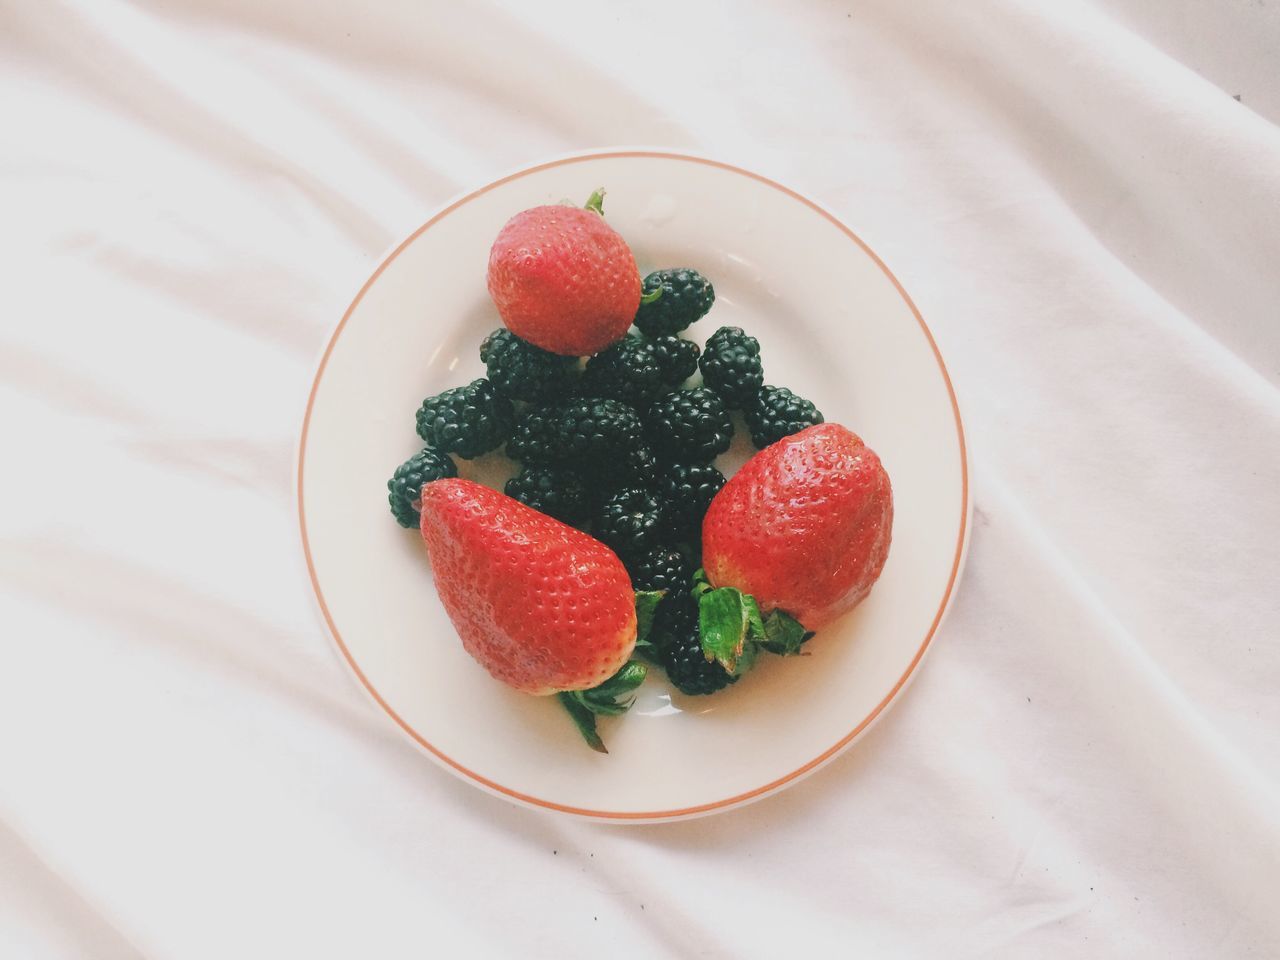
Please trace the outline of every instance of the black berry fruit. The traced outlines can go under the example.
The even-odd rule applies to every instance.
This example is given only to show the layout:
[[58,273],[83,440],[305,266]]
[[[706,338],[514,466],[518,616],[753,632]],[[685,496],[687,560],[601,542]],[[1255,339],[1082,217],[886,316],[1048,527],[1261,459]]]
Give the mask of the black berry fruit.
[[500,395],[488,380],[481,378],[466,386],[451,389],[424,400],[416,415],[417,431],[424,441],[442,451],[456,454],[465,459],[473,459],[501,445],[511,432],[514,420],[514,411],[510,400]]
[[666,504],[669,525],[680,535],[699,539],[703,518],[712,500],[726,482],[725,477],[715,466],[708,464],[667,463],[660,469],[656,488]]
[[426,447],[397,468],[387,484],[389,508],[399,525],[408,528],[418,527],[420,518],[419,503],[423,484],[439,479],[457,477],[457,467],[448,455],[430,447]]
[[588,469],[587,478],[593,489],[594,500],[600,501],[621,487],[628,486],[651,487],[657,479],[658,465],[657,460],[651,448],[643,443],[638,443],[617,456],[597,462]]
[[582,387],[585,395],[591,397],[610,398],[642,406],[666,388],[662,368],[654,344],[637,336],[627,336],[605,350],[595,355],[587,362]]
[[507,495],[539,511],[566,523],[573,524],[584,522],[589,517],[590,507],[587,491],[583,481],[571,470],[556,467],[532,466],[526,468],[517,476],[507,481],[504,491]]
[[744,408],[744,418],[754,445],[761,449],[802,430],[809,426],[824,423],[824,417],[813,403],[795,394],[787,388],[764,386]]
[[552,422],[557,458],[581,470],[591,470],[622,456],[642,444],[642,427],[640,418],[634,408],[618,400],[595,398],[573,400],[557,406]]
[[506,448],[509,457],[526,465],[565,465],[584,476],[610,480],[635,476],[651,482],[654,470],[653,455],[645,445],[640,417],[633,407],[620,401],[606,398],[577,398],[572,400],[532,407],[518,419]]
[[571,390],[578,376],[577,358],[553,354],[524,341],[504,327],[490,333],[480,346],[480,357],[487,369],[488,379],[499,392],[512,400],[538,401],[562,398]]
[[651,444],[659,457],[668,460],[695,463],[708,463],[729,448],[733,433],[730,415],[719,395],[706,387],[678,390],[657,399],[649,408],[646,419],[646,429]]
[[700,347],[692,341],[673,336],[662,336],[652,340],[663,383],[669,387],[679,387],[697,371]]
[[693,567],[687,557],[680,550],[664,544],[628,558],[626,565],[631,577],[634,590],[666,590],[669,596],[679,592],[688,592],[692,584]]
[[655,493],[640,487],[624,487],[605,499],[594,515],[592,534],[624,558],[635,557],[660,544],[666,534],[662,501]]
[[658,650],[660,659],[670,681],[680,692],[689,695],[707,695],[719,691],[736,680],[719,663],[707,660],[701,644],[697,601],[688,593],[671,595],[665,598],[659,609],[655,632],[658,636]]
[[[675,334],[697,321],[709,311],[715,299],[714,290],[710,282],[697,271],[689,268],[655,270],[644,278],[642,290],[642,301],[634,322],[643,333],[654,337]],[[660,289],[660,295],[649,303],[643,299]]]
[[740,409],[756,396],[763,384],[763,372],[758,341],[737,327],[721,327],[707,341],[699,363],[705,385],[717,392],[730,409]]
[[526,465],[536,464],[543,465],[555,463],[560,455],[557,420],[561,407],[555,404],[532,407],[524,412],[516,421],[505,450],[507,456]]

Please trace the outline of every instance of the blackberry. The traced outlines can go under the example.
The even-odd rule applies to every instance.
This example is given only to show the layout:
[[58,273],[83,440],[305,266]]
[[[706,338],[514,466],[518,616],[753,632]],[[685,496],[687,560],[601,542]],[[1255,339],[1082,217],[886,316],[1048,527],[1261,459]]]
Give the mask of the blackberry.
[[726,482],[725,477],[714,465],[705,464],[668,463],[660,470],[656,488],[666,504],[668,520],[672,528],[680,534],[696,538],[700,531],[703,518],[712,500]]
[[541,349],[521,339],[505,328],[501,328],[488,335],[480,346],[480,357],[487,369],[488,379],[501,394],[513,400],[538,401],[559,398],[571,390],[578,375],[577,358],[558,355]]
[[589,397],[610,398],[634,404],[642,405],[664,390],[663,368],[660,364],[654,344],[635,336],[627,336],[593,357],[587,363],[583,380],[583,391]]
[[675,334],[697,321],[709,311],[715,299],[714,289],[709,281],[695,270],[686,268],[656,270],[644,278],[641,295],[649,295],[661,288],[661,293],[656,300],[646,303],[642,301],[635,318],[635,324],[643,333],[654,337]]
[[636,557],[660,544],[666,532],[662,502],[656,494],[642,487],[623,487],[605,499],[594,515],[592,534],[624,558]]
[[687,390],[678,390],[657,399],[648,410],[646,425],[650,441],[658,455],[665,459],[695,463],[708,463],[729,448],[733,433],[730,415],[720,397],[710,389],[700,387]]
[[599,500],[623,486],[652,486],[657,477],[658,467],[656,458],[650,446],[639,444],[628,449],[616,457],[600,462],[590,469],[588,479],[595,485]]
[[473,459],[499,446],[505,441],[513,426],[514,413],[511,401],[500,395],[486,379],[480,378],[465,386],[450,389],[424,400],[416,416],[417,433],[429,444],[442,451],[456,454],[465,459]]
[[527,465],[567,465],[585,475],[619,477],[638,475],[652,478],[652,454],[644,451],[642,424],[636,410],[623,402],[607,398],[585,398],[534,407],[526,411],[516,424],[506,448],[508,456]]
[[688,695],[707,695],[717,692],[736,680],[719,663],[707,660],[702,648],[699,624],[698,603],[688,592],[666,597],[659,609],[655,632],[658,636],[659,657],[670,681],[681,693]]
[[673,336],[663,336],[652,340],[663,383],[670,387],[679,387],[697,371],[700,347],[692,341]]
[[758,341],[737,327],[721,327],[708,339],[700,361],[704,384],[717,392],[730,409],[742,409],[758,392],[763,384],[763,372]]
[[629,559],[627,566],[635,590],[667,590],[670,597],[678,592],[688,592],[691,587],[693,569],[689,561],[681,551],[670,546],[656,546]]
[[594,468],[621,457],[642,444],[642,426],[640,418],[634,408],[618,400],[605,398],[571,400],[558,406],[552,422],[555,438],[555,451],[559,459],[584,469]]
[[813,403],[782,387],[764,386],[753,400],[744,407],[744,418],[754,444],[759,450],[809,426],[824,423],[824,417]]
[[444,478],[457,477],[457,467],[448,455],[430,447],[425,447],[395,470],[393,476],[387,483],[389,505],[392,514],[402,527],[410,528],[418,526],[420,518],[418,504],[421,494],[421,488],[425,483]]
[[560,410],[559,404],[532,407],[523,413],[516,422],[506,446],[505,455],[526,465],[535,464],[544,465],[554,463],[559,457],[558,430],[557,420]]
[[507,481],[504,488],[505,494],[532,508],[568,524],[583,523],[589,517],[590,507],[586,487],[580,478],[570,470],[552,467],[533,466],[524,469],[519,475]]

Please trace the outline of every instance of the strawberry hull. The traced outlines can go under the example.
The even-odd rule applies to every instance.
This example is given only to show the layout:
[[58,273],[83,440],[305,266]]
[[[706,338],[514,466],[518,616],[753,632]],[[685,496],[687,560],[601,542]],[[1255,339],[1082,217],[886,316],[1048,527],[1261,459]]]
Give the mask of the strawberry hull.
[[831,423],[809,427],[770,446],[753,457],[722,489],[712,502],[703,523],[703,563],[709,581],[716,586],[732,586],[754,596],[762,611],[783,610],[808,628],[815,631],[851,609],[864,599],[884,568],[891,541],[893,510],[891,483],[877,455],[847,428]]
[[522,692],[537,695],[596,687],[626,664],[636,640],[635,598],[627,572],[615,554],[597,540],[489,488],[464,479],[444,479],[422,487],[421,526],[440,599],[466,650],[495,678]]

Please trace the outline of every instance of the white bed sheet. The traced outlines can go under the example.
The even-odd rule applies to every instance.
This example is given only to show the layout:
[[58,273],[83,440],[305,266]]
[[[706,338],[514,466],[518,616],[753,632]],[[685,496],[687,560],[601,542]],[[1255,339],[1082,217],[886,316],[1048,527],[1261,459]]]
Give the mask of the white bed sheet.
[[[1258,2],[988,3],[523,3],[3,0],[0,4],[0,425],[0,653],[0,957],[126,958],[521,956],[1274,957],[1280,954],[1280,137],[1280,6]],[[551,154],[612,143],[689,148],[760,170],[824,200],[887,260],[937,333],[964,403],[975,469],[976,514],[969,561],[952,616],[904,701],[843,759],[782,795],[721,817],[639,829],[592,825],[516,808],[463,784],[425,761],[359,693],[314,615],[296,533],[291,474],[300,416],[319,351],[346,304],[385,250],[452,195]]]

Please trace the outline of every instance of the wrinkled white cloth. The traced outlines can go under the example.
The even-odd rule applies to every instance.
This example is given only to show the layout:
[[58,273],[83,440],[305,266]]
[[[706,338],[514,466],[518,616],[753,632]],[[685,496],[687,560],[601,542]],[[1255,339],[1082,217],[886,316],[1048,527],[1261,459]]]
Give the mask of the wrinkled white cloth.
[[[1280,6],[1256,0],[1126,0],[1102,5],[1016,2],[528,3],[0,0],[0,443],[0,955],[6,958],[691,957],[1277,957],[1280,949],[1280,241]],[[884,257],[937,334],[964,404],[975,471],[976,514],[968,566],[952,614],[909,693],[868,736],[829,768],[766,802],[708,819],[633,829],[573,821],[495,800],[428,763],[359,692],[315,616],[297,535],[291,473],[301,414],[319,352],[352,296],[386,250],[453,195],[552,154],[609,144],[684,147],[762,171],[824,201]]]

